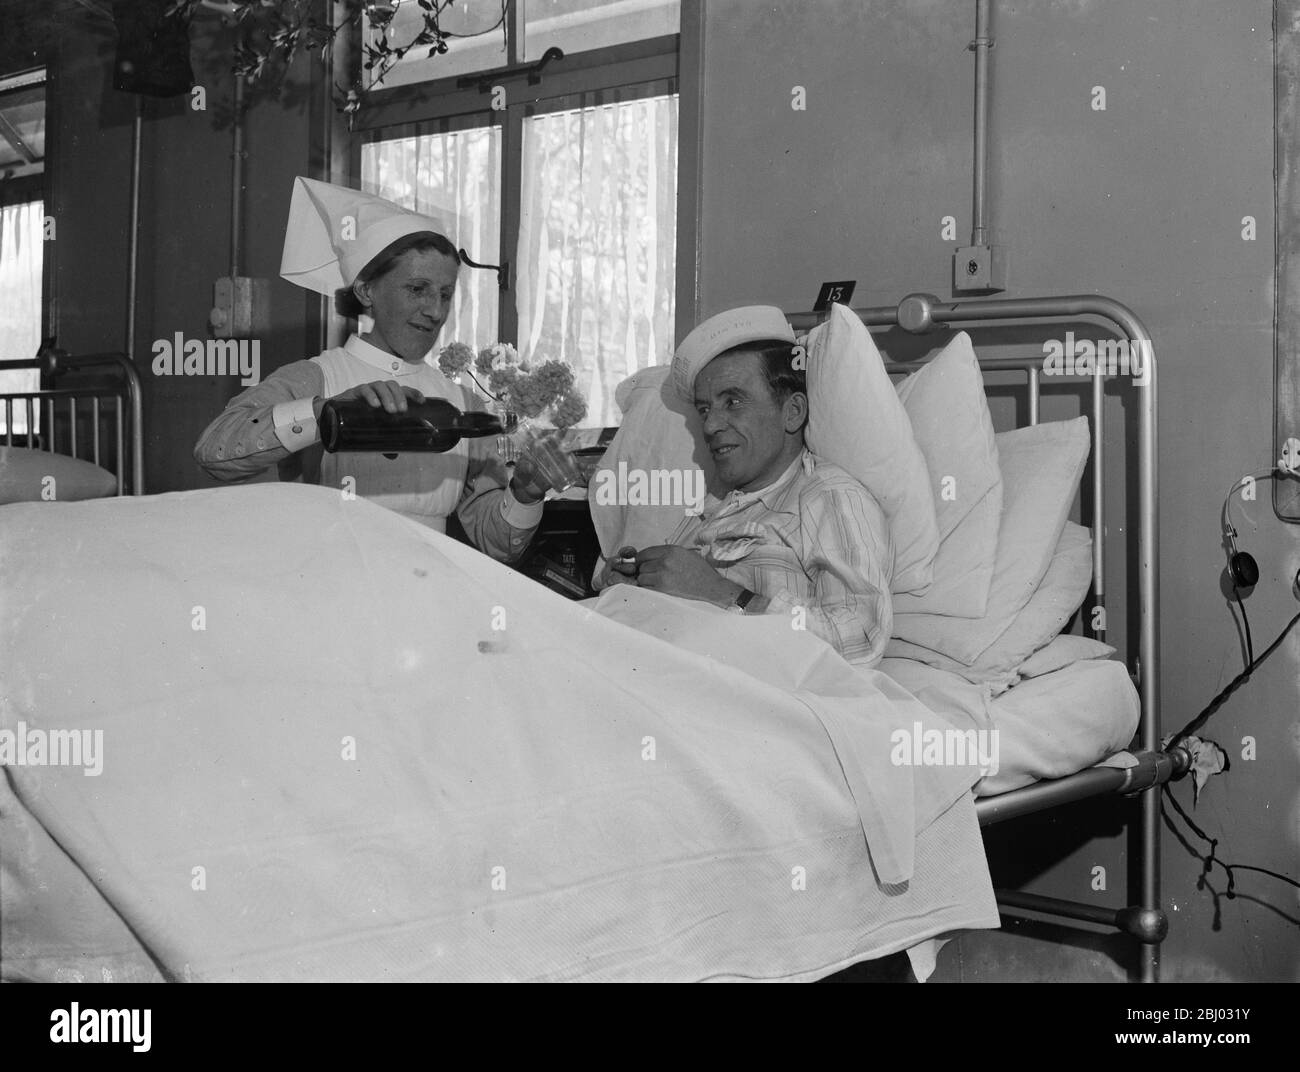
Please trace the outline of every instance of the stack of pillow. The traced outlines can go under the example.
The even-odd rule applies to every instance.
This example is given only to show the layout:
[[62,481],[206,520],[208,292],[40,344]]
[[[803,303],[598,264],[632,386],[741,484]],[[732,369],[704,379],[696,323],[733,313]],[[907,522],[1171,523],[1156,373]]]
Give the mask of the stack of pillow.
[[[1067,520],[1090,448],[1086,418],[1047,423],[995,435],[982,378],[969,336],[959,332],[935,358],[894,387],[868,330],[848,308],[835,305],[828,319],[808,335],[809,449],[854,475],[879,501],[888,518],[896,553],[893,576],[894,636],[885,655],[914,659],[987,685],[995,695],[1022,678],[1046,673],[1080,659],[1110,656],[1114,649],[1092,639],[1058,635],[1085,597],[1091,582],[1091,542],[1088,530]],[[710,491],[718,493],[691,407],[677,398],[664,367],[641,371],[619,389],[624,420],[600,467],[703,468]],[[590,506],[603,551],[666,541],[682,520],[682,508]]]

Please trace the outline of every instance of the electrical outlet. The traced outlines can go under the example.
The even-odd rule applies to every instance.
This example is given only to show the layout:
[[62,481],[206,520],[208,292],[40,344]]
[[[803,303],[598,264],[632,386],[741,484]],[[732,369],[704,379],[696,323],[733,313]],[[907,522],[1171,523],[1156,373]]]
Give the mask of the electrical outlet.
[[1291,437],[1284,442],[1279,462],[1279,467],[1292,474],[1300,474],[1300,438]]
[[1006,290],[1006,258],[1003,246],[976,246],[960,247],[955,251],[953,261],[953,294],[984,294],[1000,292]]
[[214,304],[209,317],[209,324],[213,337],[219,339],[251,338],[266,333],[269,327],[269,310],[270,280],[263,278],[241,277],[221,277],[214,283]]

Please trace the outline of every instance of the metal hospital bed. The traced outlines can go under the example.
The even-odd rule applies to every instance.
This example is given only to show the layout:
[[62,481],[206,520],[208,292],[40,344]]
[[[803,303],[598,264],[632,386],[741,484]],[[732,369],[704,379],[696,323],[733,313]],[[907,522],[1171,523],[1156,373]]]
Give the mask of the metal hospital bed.
[[[122,352],[74,355],[52,348],[31,359],[2,362],[3,370],[38,369],[49,386],[33,392],[0,393],[0,410],[4,418],[3,446],[41,450],[89,461],[116,474],[118,495],[144,495],[143,432],[141,383],[135,367]],[[15,416],[25,418],[16,432]]]
[[[1159,947],[1169,928],[1159,892],[1159,793],[1150,791],[1188,772],[1191,757],[1182,747],[1160,752],[1158,649],[1157,379],[1154,353],[1147,349],[1146,384],[1131,387],[1137,420],[1136,514],[1127,519],[1127,537],[1135,550],[1137,610],[1137,652],[1129,667],[1138,684],[1141,708],[1135,766],[1125,769],[1098,767],[977,801],[976,808],[981,827],[1091,797],[1113,794],[1140,797],[1138,852],[1129,861],[1130,885],[1140,891],[1139,903],[1116,909],[1015,891],[997,891],[998,904],[1003,916],[1046,916],[1113,927],[1139,942],[1139,979],[1145,982],[1159,981]],[[943,302],[930,294],[916,293],[903,298],[897,306],[854,310],[868,327],[897,327],[917,336],[941,326],[958,327],[995,322],[1004,327],[1084,316],[1097,317],[1114,325],[1129,344],[1151,341],[1149,333],[1130,309],[1111,298],[1091,295]],[[1104,482],[1106,474],[1103,428],[1105,371],[1097,367],[1091,380],[1091,489],[1081,489],[1093,533],[1093,600],[1088,609],[1105,606]],[[1038,423],[1043,357],[980,358],[982,372],[1023,372],[1027,379],[1029,424]],[[802,312],[787,317],[797,330],[811,328],[822,314]],[[915,372],[916,363],[886,362],[890,374]],[[1125,474],[1122,457],[1112,478],[1122,482]],[[1105,620],[1091,634],[1104,641]]]
[[[1141,708],[1135,766],[1124,769],[1098,767],[977,801],[976,810],[982,827],[1085,799],[1109,795],[1140,796],[1136,852],[1128,858],[1129,886],[1140,891],[1137,904],[1111,908],[1014,891],[997,891],[999,908],[1006,917],[1046,917],[1113,927],[1139,942],[1140,981],[1158,981],[1160,944],[1169,929],[1159,890],[1159,796],[1153,789],[1188,772],[1190,757],[1183,748],[1159,751],[1160,731],[1158,670],[1157,385],[1154,354],[1148,354],[1147,383],[1130,388],[1137,426],[1136,513],[1127,519],[1125,538],[1135,555],[1137,608],[1136,656],[1128,665],[1138,684]],[[53,349],[32,360],[5,363],[7,368],[40,368],[51,386],[41,391],[0,395],[5,420],[4,445],[33,448],[85,458],[117,473],[118,494],[143,495],[143,438],[140,379],[129,360],[118,352],[74,357]],[[918,336],[937,328],[989,324],[1006,327],[1078,317],[1096,317],[1113,325],[1130,344],[1151,337],[1130,309],[1107,297],[1084,295],[1019,299],[984,299],[946,303],[928,294],[911,294],[896,306],[855,310],[869,328],[898,328]],[[1104,506],[1106,463],[1103,422],[1105,371],[1098,369],[1091,382],[1092,480],[1081,493],[1093,533],[1093,598],[1088,608],[1104,606],[1106,594]],[[1027,379],[1029,424],[1038,423],[1043,357],[980,358],[983,372],[1022,372]],[[89,376],[82,387],[59,386],[62,377],[108,368],[110,376]],[[796,329],[807,329],[822,319],[819,313],[792,313],[788,318]],[[891,361],[886,364],[891,375],[915,371],[916,363]],[[28,433],[14,433],[14,415],[21,406]],[[1113,479],[1124,480],[1123,457],[1119,457]],[[1104,624],[1092,634],[1104,640]]]

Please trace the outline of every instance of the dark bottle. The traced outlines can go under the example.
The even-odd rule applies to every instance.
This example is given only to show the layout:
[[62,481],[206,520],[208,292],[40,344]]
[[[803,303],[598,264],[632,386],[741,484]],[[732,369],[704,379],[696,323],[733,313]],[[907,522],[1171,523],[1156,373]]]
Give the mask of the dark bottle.
[[324,403],[318,424],[324,449],[329,452],[444,452],[454,448],[461,438],[502,435],[507,431],[495,415],[477,411],[462,412],[459,408],[443,398],[428,398],[422,403],[409,403],[405,413],[390,413],[361,399],[343,401],[329,400]]

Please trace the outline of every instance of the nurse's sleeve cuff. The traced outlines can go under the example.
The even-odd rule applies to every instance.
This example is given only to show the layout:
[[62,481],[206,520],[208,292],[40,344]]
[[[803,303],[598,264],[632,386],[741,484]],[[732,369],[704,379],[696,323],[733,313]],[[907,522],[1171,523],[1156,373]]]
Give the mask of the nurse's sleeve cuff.
[[525,504],[518,501],[507,485],[501,501],[501,515],[511,527],[519,529],[529,529],[537,527],[541,522],[544,512],[544,500],[529,504]]
[[303,398],[277,404],[272,408],[272,420],[274,431],[285,448],[292,452],[296,452],[319,441],[318,425],[314,415],[314,398]]

